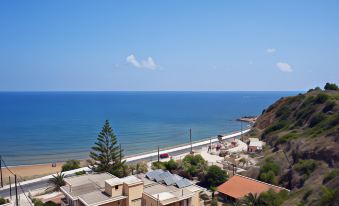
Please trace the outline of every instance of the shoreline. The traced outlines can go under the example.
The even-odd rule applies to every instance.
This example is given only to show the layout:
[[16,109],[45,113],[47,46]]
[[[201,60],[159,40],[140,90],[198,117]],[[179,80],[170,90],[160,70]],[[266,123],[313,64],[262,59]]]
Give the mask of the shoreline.
[[[8,166],[8,168],[22,178],[23,180],[28,182],[36,178],[43,179],[50,178],[52,174],[54,174],[61,171],[61,168],[64,162],[56,162],[56,167],[52,167],[52,163],[41,164],[25,165],[12,166]],[[125,156],[124,160],[128,163],[132,163],[140,161],[152,161],[155,156],[157,160],[158,150],[152,150],[143,153],[139,153],[134,155]],[[185,144],[182,144],[173,146],[160,149],[160,153],[167,153],[171,156],[179,155],[190,151],[191,146],[190,142]],[[218,141],[218,137],[214,136],[214,137],[207,138],[199,140],[192,142],[192,148],[196,149]],[[241,131],[236,131],[223,135],[222,140],[228,139],[235,138],[241,135]],[[8,177],[11,173],[8,169],[3,167],[3,177],[6,184],[8,183]],[[88,169],[86,162],[86,158],[82,160],[80,160],[82,168],[76,169],[80,171]],[[250,128],[242,131],[242,134],[246,134],[250,129]]]

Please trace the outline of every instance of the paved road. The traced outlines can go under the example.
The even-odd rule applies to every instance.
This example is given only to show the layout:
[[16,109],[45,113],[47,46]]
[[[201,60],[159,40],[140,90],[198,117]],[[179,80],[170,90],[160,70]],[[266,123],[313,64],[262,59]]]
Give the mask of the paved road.
[[[26,193],[27,194],[29,190],[30,191],[38,189],[47,187],[48,185],[48,180],[41,180],[43,181],[29,183],[25,185],[22,185],[22,188]],[[0,189],[0,197],[9,197],[10,195],[10,189],[8,188],[4,189]],[[12,186],[12,195],[13,197],[15,196],[15,192],[14,183]],[[20,187],[18,185],[18,194],[22,194],[22,191]]]
[[[28,183],[26,183],[22,185],[22,189],[26,192],[26,194],[30,191],[32,191],[38,189],[47,188],[48,186],[48,179],[40,178],[40,180],[35,181]],[[141,155],[134,157],[130,157],[126,158],[127,162],[132,163],[142,161],[153,161],[157,160],[157,152],[152,152],[147,154]],[[171,156],[174,156],[189,152],[190,150],[190,145],[185,145],[187,146],[175,147],[171,149],[166,149],[160,152],[161,153],[167,153]],[[198,149],[204,146],[209,145],[210,141],[206,140],[201,142],[193,143],[193,149]],[[7,186],[6,188],[0,188],[0,197],[9,197],[10,195],[10,190]],[[223,139],[225,139],[236,138],[240,136],[239,132],[233,134],[224,136]],[[18,194],[21,194],[22,192],[21,188],[18,185]],[[66,178],[67,177],[75,175],[75,174],[66,174]],[[218,138],[214,138],[213,137],[212,142],[216,142]],[[14,185],[12,191],[12,195],[15,195]],[[248,132],[250,130],[245,130],[244,133]],[[72,173],[72,171],[68,171],[70,172]],[[77,169],[80,170],[82,169]]]

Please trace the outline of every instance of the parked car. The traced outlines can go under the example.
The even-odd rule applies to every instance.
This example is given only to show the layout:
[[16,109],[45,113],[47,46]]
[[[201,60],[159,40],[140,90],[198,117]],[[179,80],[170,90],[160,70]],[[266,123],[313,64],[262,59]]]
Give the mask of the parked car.
[[160,158],[162,159],[170,157],[169,156],[169,154],[167,153],[162,153],[164,154],[160,154]]

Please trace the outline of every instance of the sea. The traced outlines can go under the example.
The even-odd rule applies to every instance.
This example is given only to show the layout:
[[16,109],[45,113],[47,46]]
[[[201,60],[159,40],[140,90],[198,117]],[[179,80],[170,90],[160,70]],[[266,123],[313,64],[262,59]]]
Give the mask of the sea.
[[299,92],[0,92],[0,154],[8,165],[27,165],[65,161],[71,159],[86,159],[105,121],[109,121],[124,151],[124,155],[131,155],[153,150],[159,148],[165,148],[189,142],[189,129],[192,129],[192,140],[195,141],[239,130],[247,126],[235,120],[241,116],[260,115],[263,110],[280,98],[297,94]]

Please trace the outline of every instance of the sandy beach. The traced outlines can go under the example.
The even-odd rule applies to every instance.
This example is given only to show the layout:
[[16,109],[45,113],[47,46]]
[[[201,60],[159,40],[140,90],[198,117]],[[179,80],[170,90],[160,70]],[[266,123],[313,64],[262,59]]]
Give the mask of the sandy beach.
[[[7,168],[3,168],[3,177],[5,184],[8,184],[9,180],[9,176],[11,176],[11,181],[13,182],[14,181],[13,176],[11,172],[16,173],[19,179],[19,177],[24,180],[28,180],[56,173],[61,171],[62,166],[65,162],[59,162],[61,163],[56,163],[55,167],[52,167],[52,163],[46,164],[27,165],[17,166],[12,166],[8,168],[12,171],[10,172]],[[86,162],[87,161],[83,160],[81,162],[81,166],[86,166]]]
[[[56,163],[55,167],[52,167],[52,163],[31,165],[13,166],[9,167],[9,169],[23,179],[22,181],[29,180],[49,175],[54,174],[61,171],[61,168],[64,162]],[[143,160],[147,161],[151,161],[154,156],[157,156],[157,151],[150,151],[145,153],[128,156],[124,158],[127,162],[133,162]],[[160,153],[168,153],[172,156],[178,155],[184,152],[187,152],[190,148],[190,144],[182,144],[184,145],[179,145],[168,148],[162,149]],[[198,141],[192,143],[192,148],[199,148],[208,144],[217,142],[219,138],[212,138],[210,139],[206,139]],[[5,184],[8,184],[9,176],[10,174],[13,177],[12,173],[6,168],[3,168],[3,177]],[[240,131],[236,131],[226,135],[221,138],[226,139],[234,138],[240,135]],[[80,160],[81,167],[86,167],[87,165],[86,160]],[[249,129],[243,131],[243,133],[248,133]]]

